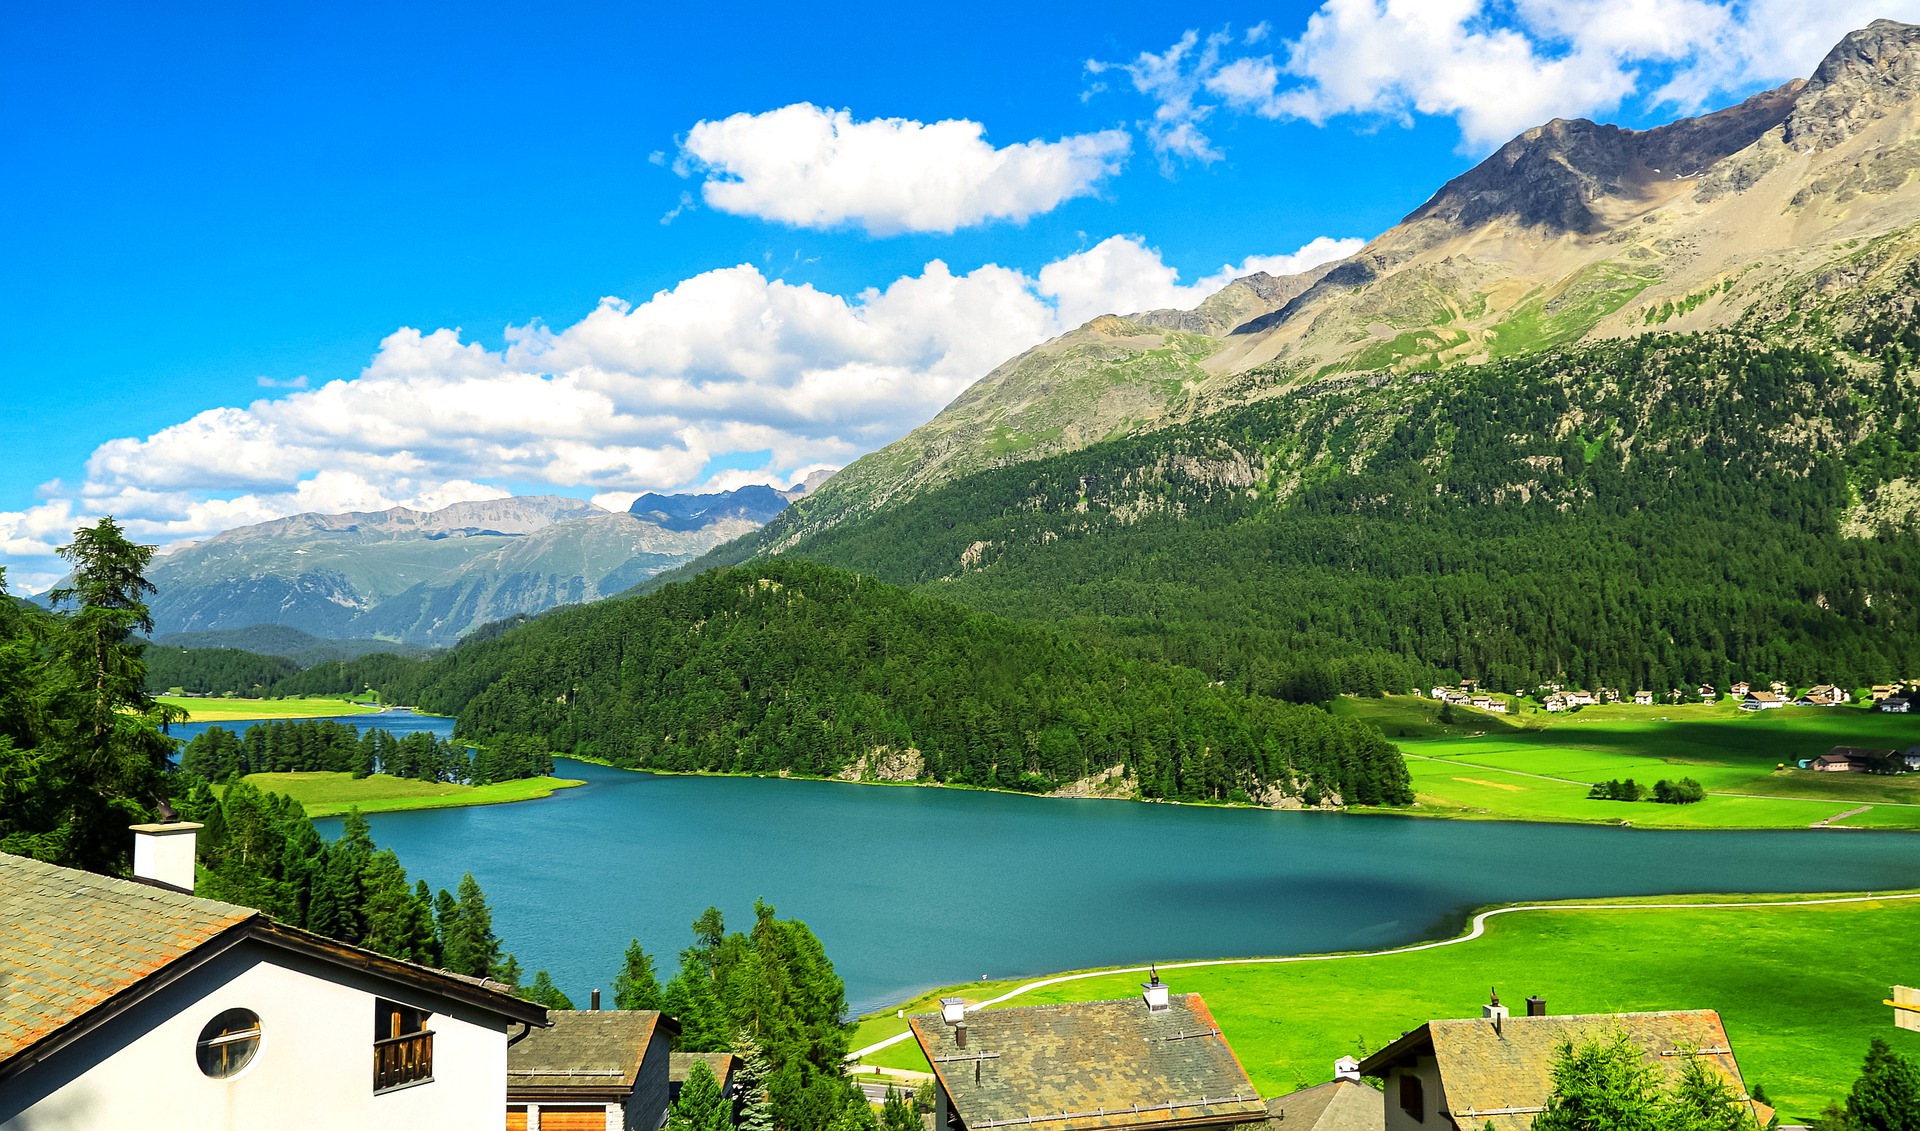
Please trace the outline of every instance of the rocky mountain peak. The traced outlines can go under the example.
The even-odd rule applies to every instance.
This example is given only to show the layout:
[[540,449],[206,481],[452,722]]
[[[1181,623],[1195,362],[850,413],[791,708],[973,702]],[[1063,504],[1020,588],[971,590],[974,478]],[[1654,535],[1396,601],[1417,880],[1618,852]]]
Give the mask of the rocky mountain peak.
[[1451,181],[1402,223],[1412,227],[1436,220],[1452,230],[1473,229],[1499,219],[1560,233],[1590,234],[1608,227],[1606,201],[1643,197],[1653,183],[1691,175],[1743,149],[1788,118],[1806,82],[1796,80],[1722,110],[1643,131],[1578,119],[1557,119],[1525,131],[1480,164]]
[[1878,19],[1865,28],[1849,34],[1829,52],[1815,72],[1785,125],[1784,141],[1793,148],[1819,150],[1831,148],[1899,108],[1911,105],[1920,93],[1920,26]]

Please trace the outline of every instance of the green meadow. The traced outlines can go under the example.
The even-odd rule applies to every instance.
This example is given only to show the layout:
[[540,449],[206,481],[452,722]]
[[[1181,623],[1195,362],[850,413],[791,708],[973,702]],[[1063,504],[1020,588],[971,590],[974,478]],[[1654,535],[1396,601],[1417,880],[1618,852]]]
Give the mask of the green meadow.
[[243,779],[264,791],[284,794],[301,803],[310,818],[338,816],[357,806],[363,813],[494,804],[544,798],[558,790],[583,784],[580,780],[545,777],[513,780],[478,786],[426,781],[375,774],[357,779],[344,772],[251,773]]
[[208,722],[329,717],[377,712],[378,708],[340,698],[322,697],[274,699],[213,698],[156,696],[160,702],[187,710],[190,722]]
[[[1328,1080],[1338,1056],[1361,1056],[1431,1018],[1477,1016],[1491,986],[1512,1006],[1537,993],[1555,1014],[1710,1008],[1720,1011],[1749,1086],[1760,1085],[1788,1122],[1802,1121],[1845,1094],[1873,1037],[1882,1036],[1910,1057],[1920,1057],[1920,1034],[1896,1031],[1884,1000],[1891,985],[1920,979],[1910,942],[1920,935],[1920,898],[1797,907],[1738,906],[1773,899],[1800,900],[1810,896],[1754,896],[1607,901],[1625,904],[1724,902],[1730,906],[1585,910],[1562,907],[1494,916],[1482,938],[1422,951],[1372,956],[1327,957],[1298,962],[1161,968],[1175,992],[1201,992],[1261,1094],[1276,1095]],[[1139,973],[1115,973],[1066,982],[1015,996],[1006,1006],[1130,997],[1138,993]],[[983,1001],[1016,987],[1006,982],[965,984],[933,992],[903,1005],[909,1014],[936,1010],[943,994]],[[890,1011],[860,1022],[852,1047],[865,1047],[906,1028]],[[862,1062],[926,1072],[917,1045],[909,1039]]]
[[[1451,724],[1438,721],[1439,705],[1422,698],[1389,696],[1379,699],[1340,699],[1335,711],[1372,722],[1404,750],[1421,812],[1433,816],[1603,823],[1676,828],[1802,828],[1826,821],[1831,827],[1920,829],[1920,774],[1889,776],[1819,773],[1793,768],[1799,760],[1819,756],[1838,744],[1903,749],[1920,743],[1920,717],[1889,715],[1857,708],[1791,708],[1744,713],[1729,703],[1644,707],[1614,705],[1553,714],[1528,709],[1518,719],[1455,707]],[[1589,800],[1586,790],[1597,781],[1630,778],[1649,789],[1658,779],[1694,778],[1710,795],[1692,806]]]

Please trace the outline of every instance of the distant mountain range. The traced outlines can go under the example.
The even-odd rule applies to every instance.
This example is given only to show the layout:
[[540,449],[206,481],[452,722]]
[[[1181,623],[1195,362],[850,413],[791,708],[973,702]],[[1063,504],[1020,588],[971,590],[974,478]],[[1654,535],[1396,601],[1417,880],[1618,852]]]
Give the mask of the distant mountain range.
[[150,603],[159,640],[184,646],[239,647],[283,656],[336,658],[301,642],[224,635],[274,625],[328,641],[384,641],[431,647],[450,645],[481,624],[612,595],[756,528],[809,489],[805,483],[784,492],[759,485],[709,495],[643,495],[628,513],[610,512],[572,497],[536,496],[458,503],[431,513],[404,508],[330,515],[304,514],[232,530],[157,557],[148,576],[158,590]]

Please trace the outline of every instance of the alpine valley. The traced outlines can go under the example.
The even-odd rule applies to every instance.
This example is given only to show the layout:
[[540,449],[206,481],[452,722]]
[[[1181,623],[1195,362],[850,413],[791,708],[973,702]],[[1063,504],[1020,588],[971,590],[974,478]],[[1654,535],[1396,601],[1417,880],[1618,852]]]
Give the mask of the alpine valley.
[[[300,518],[227,535],[165,560],[155,614],[171,628],[278,621],[325,633],[447,643],[483,621],[637,588],[643,592],[481,632],[438,660],[371,657],[303,672],[289,688],[342,692],[368,685],[459,719],[468,736],[525,734],[627,766],[798,772],[1305,804],[1340,798],[1405,799],[1407,780],[1373,735],[1276,705],[1470,679],[1504,690],[1551,683],[1665,689],[1745,679],[1857,686],[1920,674],[1920,177],[1920,27],[1882,21],[1845,37],[1812,74],[1730,108],[1643,132],[1561,120],[1524,132],[1349,259],[1292,277],[1249,276],[1191,309],[1104,316],[1002,364],[912,434],[856,462],[778,513],[733,513],[688,532],[672,507],[641,501],[642,518],[570,511],[568,501],[522,499],[423,516]],[[226,559],[257,544],[305,565],[235,587]],[[582,565],[543,572],[530,562],[567,555]]]

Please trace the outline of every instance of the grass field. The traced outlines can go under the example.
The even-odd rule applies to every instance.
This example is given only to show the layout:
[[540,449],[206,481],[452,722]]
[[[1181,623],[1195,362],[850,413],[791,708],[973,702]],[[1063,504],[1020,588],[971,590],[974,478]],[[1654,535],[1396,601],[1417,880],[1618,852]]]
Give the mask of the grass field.
[[[1920,829],[1920,774],[1889,776],[1815,773],[1786,767],[1842,744],[1902,749],[1920,743],[1920,719],[1849,708],[1792,708],[1750,714],[1725,703],[1654,707],[1610,706],[1553,714],[1533,710],[1516,719],[1455,708],[1455,723],[1439,724],[1432,700],[1391,696],[1380,699],[1341,699],[1335,711],[1372,722],[1405,751],[1421,810],[1432,816],[1613,823],[1679,828],[1792,828],[1826,822],[1845,827]],[[1629,777],[1650,788],[1659,778],[1698,780],[1711,794],[1698,804],[1681,806],[1588,800],[1586,788],[1596,781]]]
[[545,798],[557,790],[583,784],[580,780],[542,777],[475,786],[426,782],[377,774],[360,779],[339,772],[253,773],[244,779],[264,791],[286,794],[302,804],[310,818],[340,816],[356,806],[364,813],[493,804]]
[[158,701],[187,710],[190,722],[211,722],[253,720],[311,718],[376,712],[376,708],[338,698],[234,699],[158,696]]
[[[1920,971],[1910,943],[1920,936],[1920,898],[1814,906],[1528,911],[1492,917],[1482,938],[1425,951],[1277,964],[1161,968],[1175,992],[1201,992],[1262,1095],[1276,1095],[1330,1079],[1334,1059],[1378,1049],[1405,1030],[1435,1017],[1476,1017],[1491,985],[1510,1003],[1539,993],[1555,1014],[1697,1008],[1720,1010],[1749,1086],[1759,1083],[1790,1123],[1816,1115],[1828,1100],[1845,1096],[1872,1037],[1882,1036],[1909,1057],[1920,1057],[1920,1034],[1896,1031],[1883,1000],[1894,983],[1913,984]],[[1105,974],[1039,989],[1010,1000],[1008,1006],[1137,996],[1139,973]],[[986,1001],[1019,984],[971,983],[936,991],[904,1005],[908,1013],[933,1011],[942,994]],[[852,1047],[863,1047],[906,1029],[891,1011],[860,1023]],[[928,1066],[911,1039],[864,1062],[924,1071]],[[1801,900],[1810,896],[1756,896],[1607,901],[1627,904]]]

